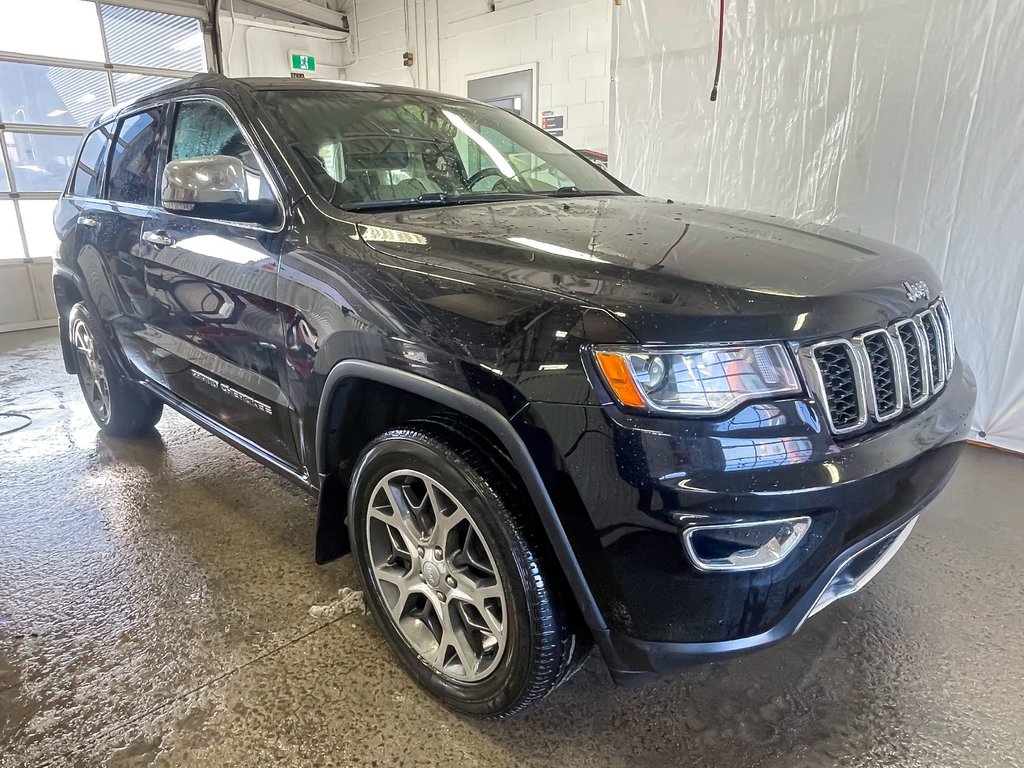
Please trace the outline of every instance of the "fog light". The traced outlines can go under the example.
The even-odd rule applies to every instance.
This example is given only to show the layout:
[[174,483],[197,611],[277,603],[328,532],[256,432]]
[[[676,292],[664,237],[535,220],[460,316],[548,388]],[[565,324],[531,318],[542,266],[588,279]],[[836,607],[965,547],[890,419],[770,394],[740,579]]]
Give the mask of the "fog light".
[[705,571],[744,571],[770,567],[779,563],[791,553],[809,529],[811,522],[809,516],[759,522],[696,526],[686,529],[683,534],[683,542],[687,555],[698,569]]

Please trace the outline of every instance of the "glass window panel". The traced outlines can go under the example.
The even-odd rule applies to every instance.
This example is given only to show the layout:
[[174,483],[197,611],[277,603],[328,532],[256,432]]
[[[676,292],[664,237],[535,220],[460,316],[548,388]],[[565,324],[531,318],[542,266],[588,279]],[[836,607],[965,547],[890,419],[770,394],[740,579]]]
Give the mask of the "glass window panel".
[[31,0],[31,2],[3,2],[3,22],[0,26],[0,50],[18,53],[102,62],[104,57],[99,22],[95,4],[81,0]]
[[19,228],[14,207],[14,202],[9,200],[0,200],[0,260],[24,259],[24,251]]
[[110,174],[107,195],[110,200],[148,205],[154,205],[155,194],[159,130],[159,110],[154,110],[129,117],[122,121],[110,161]]
[[133,73],[113,73],[115,96],[115,103],[120,104],[125,104],[136,98],[144,95],[162,86],[177,82],[176,78],[140,75]]
[[173,138],[171,160],[184,159],[203,156],[224,155],[241,156],[242,152],[248,151],[249,147],[233,117],[219,104],[209,101],[187,101],[181,103],[178,109]]
[[81,138],[75,135],[50,135],[5,131],[5,138],[14,178],[15,190],[19,192],[59,192],[63,190],[73,164]]
[[[5,192],[9,191],[9,181],[7,176],[6,167],[5,167],[2,154],[0,154],[0,192]],[[0,133],[0,140],[3,140],[2,135],[4,134]]]
[[106,124],[93,131],[87,138],[75,172],[75,177],[72,191],[73,195],[96,198],[100,195],[103,173],[106,166],[106,160],[111,139],[112,124]]
[[0,61],[0,119],[7,123],[27,123],[61,125],[86,125],[111,106],[107,74],[100,70],[84,70]]
[[28,244],[29,256],[33,258],[51,258],[55,255],[59,242],[54,228],[53,215],[57,200],[19,200],[18,203]]
[[111,62],[115,63],[199,72],[207,71],[205,44],[201,24],[198,19],[151,11],[104,5],[101,10]]

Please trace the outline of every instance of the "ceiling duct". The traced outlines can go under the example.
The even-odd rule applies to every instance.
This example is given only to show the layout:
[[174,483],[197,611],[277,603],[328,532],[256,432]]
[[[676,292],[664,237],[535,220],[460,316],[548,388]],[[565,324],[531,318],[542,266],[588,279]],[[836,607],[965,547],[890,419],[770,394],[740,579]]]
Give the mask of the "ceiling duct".
[[245,0],[248,4],[257,6],[283,14],[328,29],[344,32],[350,32],[346,15],[328,9],[305,0]]

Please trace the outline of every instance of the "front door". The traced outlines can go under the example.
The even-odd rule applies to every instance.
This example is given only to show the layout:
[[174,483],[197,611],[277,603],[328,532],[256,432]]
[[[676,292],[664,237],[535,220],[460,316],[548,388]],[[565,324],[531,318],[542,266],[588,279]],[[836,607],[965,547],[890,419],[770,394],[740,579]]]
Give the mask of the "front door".
[[[148,295],[157,309],[149,337],[160,352],[164,386],[235,433],[294,468],[299,465],[288,401],[280,385],[284,345],[281,314],[275,300],[279,249],[284,218],[283,207],[276,227],[197,218],[164,210],[148,221],[141,235]],[[244,160],[251,197],[275,197],[264,166],[260,164],[244,131],[224,103],[211,97],[195,97],[172,103],[168,159],[177,160],[214,155],[231,155]]]

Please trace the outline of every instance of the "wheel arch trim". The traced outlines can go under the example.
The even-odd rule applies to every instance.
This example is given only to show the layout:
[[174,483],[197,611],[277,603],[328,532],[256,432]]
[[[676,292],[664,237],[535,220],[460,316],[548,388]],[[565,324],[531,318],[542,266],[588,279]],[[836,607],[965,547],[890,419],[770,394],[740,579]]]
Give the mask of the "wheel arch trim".
[[61,264],[55,264],[51,278],[51,283],[58,310],[59,339],[66,373],[71,374],[77,373],[77,362],[67,332],[67,315],[62,309],[58,288],[59,282],[70,283],[77,292],[82,301],[86,303],[87,308],[91,308],[91,303],[84,286],[84,282],[75,271]]
[[335,365],[328,374],[321,396],[316,428],[316,457],[321,489],[317,526],[318,549],[321,538],[321,526],[328,524],[323,505],[325,491],[331,484],[331,469],[325,466],[327,453],[326,433],[331,402],[339,385],[346,379],[365,379],[409,392],[442,405],[471,419],[494,435],[508,454],[532,501],[563,573],[586,623],[598,644],[608,631],[606,623],[587,582],[551,499],[531,455],[510,421],[493,408],[468,394],[409,372],[364,360],[345,360]]

